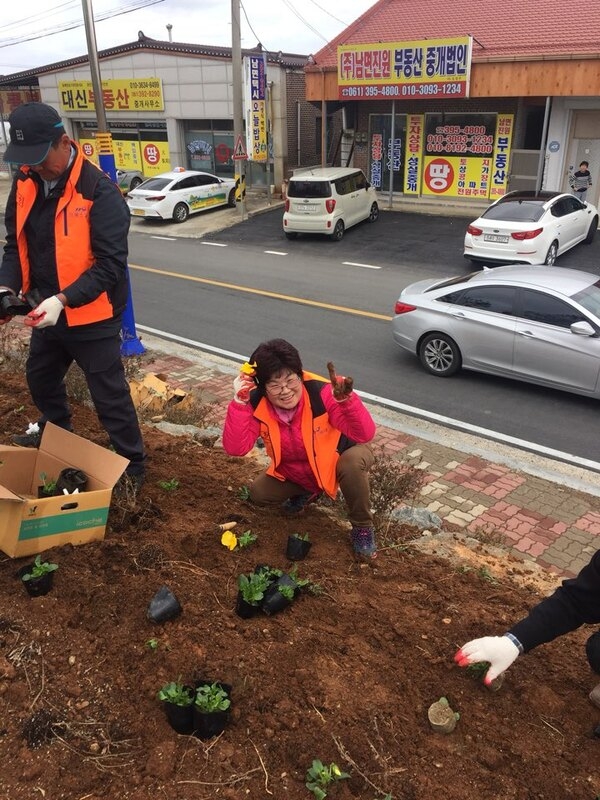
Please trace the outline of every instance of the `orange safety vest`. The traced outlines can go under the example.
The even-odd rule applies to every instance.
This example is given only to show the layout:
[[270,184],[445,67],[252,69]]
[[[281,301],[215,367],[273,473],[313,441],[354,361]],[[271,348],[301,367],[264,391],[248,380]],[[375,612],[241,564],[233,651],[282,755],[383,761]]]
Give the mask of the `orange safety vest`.
[[[340,453],[355,443],[343,434],[331,424],[320,394],[323,387],[328,381],[313,373],[303,372],[303,391],[304,403],[302,408],[301,429],[302,438],[310,466],[317,483],[330,497],[335,498],[338,490],[338,483],[336,479],[336,468]],[[252,395],[250,401],[254,408],[254,417],[260,421],[260,434],[264,442],[266,451],[271,461],[266,473],[282,481],[286,479],[278,470],[281,459],[281,444],[279,424],[264,396],[259,398],[254,406]]]
[[[58,201],[55,217],[55,260],[59,287],[61,291],[70,285],[94,264],[94,255],[91,247],[90,212],[93,204],[92,191],[86,192],[86,196],[82,193],[81,178],[82,168],[86,160],[77,144],[73,143],[77,151],[62,197]],[[17,180],[16,195],[16,235],[22,273],[22,290],[24,295],[30,288],[30,266],[25,229],[25,224],[37,197],[38,185],[29,175],[29,167],[22,167]],[[77,308],[64,307],[68,327],[83,325],[110,319],[115,315],[107,293],[103,292],[94,301]]]

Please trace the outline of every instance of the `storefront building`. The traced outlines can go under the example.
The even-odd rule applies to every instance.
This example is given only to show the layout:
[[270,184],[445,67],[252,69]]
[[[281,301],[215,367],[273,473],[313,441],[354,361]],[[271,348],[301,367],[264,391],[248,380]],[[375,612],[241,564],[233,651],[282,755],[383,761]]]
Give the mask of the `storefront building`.
[[[488,2],[478,4],[457,0],[451,8],[437,0],[423,6],[415,0],[381,0],[308,61],[306,68],[306,98],[325,115],[341,108],[344,119],[344,148],[338,163],[360,166],[379,190],[414,199],[440,201],[481,200],[484,205],[513,189],[569,190],[569,177],[583,159],[589,161],[592,175],[600,175],[600,46],[580,33],[600,24],[600,6],[583,8],[549,0],[542,4],[523,4],[509,0],[500,25],[497,7]],[[587,199],[598,202],[600,179]]]
[[[139,171],[147,177],[178,167],[208,171],[223,177],[234,176],[233,79],[231,49],[160,41],[147,38],[140,32],[138,41],[99,52],[106,119],[112,136],[116,168]],[[245,139],[247,184],[263,186],[280,183],[289,169],[288,150],[296,157],[296,130],[288,131],[287,117],[288,91],[297,99],[299,84],[306,113],[314,121],[316,110],[304,101],[304,56],[280,53],[267,53],[259,49],[243,52],[243,75],[241,79],[244,96]],[[97,125],[93,91],[87,55],[79,58],[0,78],[0,99],[4,100],[2,112],[5,119],[15,105],[33,96],[57,108],[73,138],[79,141],[88,157],[97,161]],[[25,99],[15,89],[24,85],[30,93]],[[314,159],[310,152],[305,157]]]

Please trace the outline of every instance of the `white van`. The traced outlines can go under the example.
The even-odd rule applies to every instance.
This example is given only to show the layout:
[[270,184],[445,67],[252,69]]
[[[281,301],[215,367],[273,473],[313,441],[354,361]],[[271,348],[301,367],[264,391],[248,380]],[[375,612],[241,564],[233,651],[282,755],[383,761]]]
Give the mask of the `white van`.
[[379,213],[376,191],[367,180],[363,172],[356,168],[328,167],[296,170],[289,180],[283,218],[283,230],[288,239],[294,238],[300,233],[320,233],[329,236],[335,241],[341,240],[346,229],[363,220],[376,221]]

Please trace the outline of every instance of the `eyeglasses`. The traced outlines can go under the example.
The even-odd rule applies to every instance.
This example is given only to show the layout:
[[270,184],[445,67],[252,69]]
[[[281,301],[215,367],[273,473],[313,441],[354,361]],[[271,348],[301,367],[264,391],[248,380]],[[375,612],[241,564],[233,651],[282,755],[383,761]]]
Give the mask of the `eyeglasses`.
[[288,377],[283,384],[270,382],[265,384],[265,387],[267,391],[273,394],[281,394],[287,389],[292,390],[299,384],[301,380],[300,376],[293,374]]

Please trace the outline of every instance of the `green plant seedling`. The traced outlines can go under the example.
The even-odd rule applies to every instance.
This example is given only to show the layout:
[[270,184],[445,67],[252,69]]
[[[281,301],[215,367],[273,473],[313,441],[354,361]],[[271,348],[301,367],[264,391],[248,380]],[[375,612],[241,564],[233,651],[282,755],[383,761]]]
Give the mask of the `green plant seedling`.
[[258,605],[263,598],[271,578],[269,571],[258,573],[252,573],[248,575],[243,574],[238,577],[238,587],[245,602],[251,605]]
[[218,683],[204,684],[197,688],[194,702],[199,711],[206,713],[212,713],[227,710],[231,704],[226,692]]
[[278,585],[277,589],[283,597],[290,601],[292,601],[294,597],[294,588],[291,586],[285,584],[283,585]]
[[154,638],[150,638],[152,639],[148,639],[145,643],[145,646],[151,651],[155,651],[159,648],[159,643],[158,639]]
[[41,472],[39,477],[42,482],[42,490],[44,494],[51,496],[53,495],[56,489],[57,481],[53,478],[49,478],[45,472]]
[[41,562],[41,555],[37,555],[32,566],[31,571],[22,575],[22,580],[27,581],[40,578],[49,573],[58,569],[58,564],[47,562]]
[[298,539],[302,541],[306,541],[306,542],[310,541],[309,534],[307,533],[303,534],[296,533],[292,534],[292,538]]
[[238,492],[238,496],[241,500],[248,501],[250,498],[250,491],[248,486],[247,485],[243,485],[239,488]]
[[159,487],[166,491],[174,491],[178,489],[180,485],[179,479],[173,478],[169,480],[163,480],[158,482]]
[[312,792],[317,800],[323,800],[327,795],[327,788],[331,784],[344,779],[348,779],[350,775],[341,771],[339,767],[333,762],[328,766],[324,765],[319,759],[315,759],[306,774],[305,783],[306,787]]
[[243,533],[237,537],[238,547],[242,548],[250,545],[257,541],[259,535],[251,533],[251,530],[248,530]]
[[483,678],[486,673],[491,666],[490,662],[486,661],[482,661],[480,662],[476,662],[467,666],[466,671],[470,676],[477,680]]
[[179,706],[186,707],[192,704],[194,700],[193,690],[179,682],[171,682],[162,686],[157,695],[159,700]]

